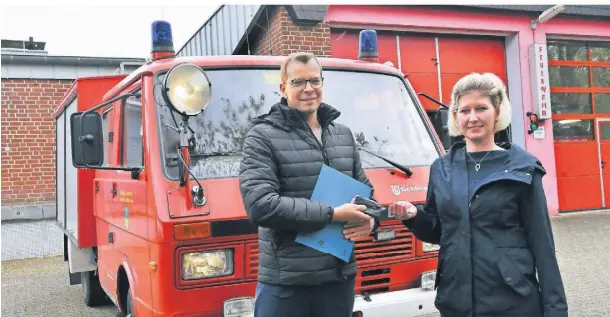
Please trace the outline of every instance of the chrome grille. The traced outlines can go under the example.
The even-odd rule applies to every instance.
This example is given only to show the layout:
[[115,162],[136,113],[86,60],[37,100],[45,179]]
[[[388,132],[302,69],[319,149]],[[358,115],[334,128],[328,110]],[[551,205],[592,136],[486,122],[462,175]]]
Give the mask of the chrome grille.
[[367,270],[363,270],[358,274],[360,275],[357,281],[356,290],[356,294],[371,294],[390,291],[389,290],[391,278],[390,272],[390,268],[374,268]]
[[[414,239],[412,234],[401,224],[394,224],[390,225],[384,225],[378,230],[386,230],[391,229],[396,231],[396,238],[388,241],[374,241],[372,237],[368,237],[358,240],[355,245],[355,253],[358,267],[366,267],[383,265],[384,267],[390,264],[404,261],[414,257]],[[246,279],[257,279],[259,259],[258,261],[258,254],[259,250],[257,241],[246,243]],[[385,269],[377,269],[371,271],[371,277],[364,278],[362,286],[370,286],[374,284],[385,283],[389,283],[389,268],[387,272],[383,273]],[[378,276],[380,272],[388,275],[383,277]]]
[[259,261],[258,258],[259,247],[256,241],[252,243],[246,244],[246,279],[256,279],[257,277]]
[[381,264],[387,265],[392,263],[401,262],[414,257],[414,239],[412,234],[401,224],[394,224],[390,225],[384,225],[378,230],[395,230],[396,236],[394,239],[386,241],[374,241],[372,236],[356,241],[355,249],[356,259],[359,267],[371,266]]

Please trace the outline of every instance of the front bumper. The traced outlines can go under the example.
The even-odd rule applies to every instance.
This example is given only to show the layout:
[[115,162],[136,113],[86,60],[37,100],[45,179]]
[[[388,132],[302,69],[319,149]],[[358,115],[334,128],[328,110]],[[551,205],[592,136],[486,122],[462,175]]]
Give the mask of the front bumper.
[[[357,296],[355,299],[353,313],[360,312],[362,317],[414,317],[432,313],[438,312],[434,305],[436,292],[424,290],[420,288],[376,294],[369,297],[369,301],[365,300],[363,296]],[[192,314],[178,314],[172,316],[189,317],[209,316],[206,314],[198,313]],[[245,314],[239,316],[246,317],[254,316],[253,314]]]
[[397,291],[371,295],[370,301],[366,301],[362,296],[357,296],[355,300],[353,312],[362,312],[362,317],[409,317],[420,316],[426,314],[438,312],[434,305],[436,291],[424,290],[420,288]]

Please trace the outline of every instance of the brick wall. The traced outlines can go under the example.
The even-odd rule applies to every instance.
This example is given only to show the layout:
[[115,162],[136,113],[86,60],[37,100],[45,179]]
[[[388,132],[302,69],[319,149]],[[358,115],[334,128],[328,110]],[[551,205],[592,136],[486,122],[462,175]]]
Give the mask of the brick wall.
[[54,204],[55,196],[55,131],[53,114],[53,109],[71,85],[71,80],[9,80],[1,80],[1,163],[2,167],[1,178],[2,182],[1,197],[2,205],[29,205]]
[[268,31],[263,30],[259,37],[252,43],[252,52],[256,55],[277,55],[286,56],[295,52],[310,52],[320,57],[331,57],[330,25],[325,22],[310,26],[295,25],[292,21],[284,6],[276,6],[272,13],[270,8],[269,26],[264,26]]

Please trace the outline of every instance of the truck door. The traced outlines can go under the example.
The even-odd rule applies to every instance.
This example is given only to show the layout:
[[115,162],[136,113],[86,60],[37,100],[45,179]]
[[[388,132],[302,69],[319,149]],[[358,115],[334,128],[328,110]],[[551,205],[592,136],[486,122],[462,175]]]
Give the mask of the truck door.
[[[146,171],[143,169],[136,179],[132,178],[132,173],[128,171],[115,171],[116,175],[112,181],[112,186],[114,190],[112,217],[112,223],[118,231],[131,233],[130,237],[146,238],[147,234],[146,189]],[[122,167],[144,167],[143,132],[143,119],[142,102],[140,97],[129,97],[122,102],[121,113],[120,132],[119,159]],[[126,247],[125,240],[117,241],[114,246]]]
[[[110,294],[116,294],[116,273],[114,269],[117,259],[116,252],[109,237],[110,227],[108,220],[111,213],[111,203],[113,198],[111,180],[116,172],[112,171],[98,170],[96,175],[95,184],[96,189],[95,198],[95,206],[94,210],[96,219],[97,237],[97,252],[98,272],[100,283]],[[118,109],[120,106],[120,101],[118,101],[102,112],[104,143],[104,166],[117,166],[116,158],[112,156],[116,151],[116,139],[117,129],[115,125]]]
[[[148,220],[147,203],[147,190],[146,171],[145,167],[139,175],[134,175],[129,171],[114,170],[110,171],[102,171],[101,176],[96,181],[100,188],[100,193],[104,198],[97,210],[102,214],[98,225],[99,257],[104,262],[100,266],[106,272],[100,272],[101,278],[107,285],[107,289],[116,297],[119,280],[125,276],[120,274],[121,266],[125,271],[129,270],[133,278],[142,277],[131,286],[134,292],[134,296],[149,302],[149,292],[140,293],[137,289],[150,289],[150,285],[147,267],[149,255],[147,237],[147,224]],[[143,110],[141,97],[132,96],[114,104],[114,119],[113,144],[110,161],[116,166],[127,167],[144,167],[143,124]],[[137,88],[127,92],[135,92],[141,88]]]
[[[114,227],[111,233],[115,235],[114,247],[117,251],[118,261],[116,269],[123,264],[128,264],[122,268],[130,272],[133,279],[130,286],[136,311],[141,302],[151,305],[152,301],[151,297],[150,274],[148,263],[149,259],[148,225],[150,216],[147,206],[147,169],[145,165],[144,152],[145,137],[143,128],[145,113],[141,96],[132,96],[123,101],[121,109],[120,139],[119,156],[122,167],[135,167],[142,168],[141,172],[136,175],[129,171],[116,171],[116,176],[113,180],[112,185],[115,190],[115,195],[112,202],[112,223]],[[139,87],[127,92],[132,93],[142,91]],[[117,280],[126,277],[118,275]],[[124,280],[118,284],[129,282]]]

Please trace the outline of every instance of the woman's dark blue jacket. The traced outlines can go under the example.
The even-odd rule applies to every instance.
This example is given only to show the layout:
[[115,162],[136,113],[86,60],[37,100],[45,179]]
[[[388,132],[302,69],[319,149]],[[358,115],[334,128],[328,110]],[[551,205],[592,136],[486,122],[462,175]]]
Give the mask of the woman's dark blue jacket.
[[415,218],[403,222],[421,240],[440,245],[436,282],[437,292],[435,304],[443,317],[500,317],[504,316],[525,317],[568,317],[566,298],[556,257],[552,230],[541,178],[546,172],[539,161],[532,155],[515,145],[508,144],[503,146],[509,153],[507,161],[478,185],[471,197],[469,193],[465,144],[460,143],[453,146],[447,154],[434,162],[431,168],[426,205],[419,208]]

